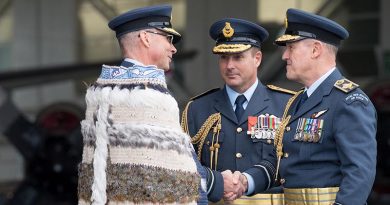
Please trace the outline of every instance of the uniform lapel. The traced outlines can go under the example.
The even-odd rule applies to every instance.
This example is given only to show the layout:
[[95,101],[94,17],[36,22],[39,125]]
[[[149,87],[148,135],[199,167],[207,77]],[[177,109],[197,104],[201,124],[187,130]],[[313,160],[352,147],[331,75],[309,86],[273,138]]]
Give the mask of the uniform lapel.
[[227,94],[225,86],[224,87],[224,88],[218,92],[215,96],[215,106],[214,104],[215,109],[223,115],[228,119],[236,123],[237,125],[238,121],[231,105]]
[[[298,103],[300,100],[301,96],[298,96],[293,102],[288,111],[288,114],[286,115],[289,115],[293,116],[295,111],[296,111]],[[303,93],[303,89],[305,88],[302,88],[302,92],[301,94]]]
[[[295,115],[293,115],[290,121],[291,122],[292,122],[298,118],[305,114],[309,111],[314,107],[322,102],[324,96],[325,96],[329,95],[332,89],[335,82],[342,77],[340,72],[336,69],[332,74],[327,77],[314,92],[308,99],[300,108]],[[293,113],[298,102],[294,102],[294,106],[291,106],[290,111],[289,113]]]
[[243,124],[244,123],[248,120],[248,117],[246,116],[255,116],[267,107],[268,107],[269,98],[268,93],[265,86],[260,83],[260,80],[258,84],[258,85],[249,102],[248,101],[248,106],[247,106],[243,115],[246,117],[242,117],[239,121],[239,125]]

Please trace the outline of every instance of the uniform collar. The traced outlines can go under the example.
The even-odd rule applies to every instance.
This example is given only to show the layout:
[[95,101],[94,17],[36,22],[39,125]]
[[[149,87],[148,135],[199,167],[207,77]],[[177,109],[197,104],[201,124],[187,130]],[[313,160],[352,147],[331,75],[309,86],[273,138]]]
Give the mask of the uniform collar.
[[323,75],[312,84],[309,88],[305,87],[305,90],[309,98],[314,92],[328,76],[331,75],[336,68],[337,67],[334,67],[331,69]]
[[239,93],[235,91],[227,85],[226,84],[226,89],[228,97],[232,107],[236,106],[235,105],[235,101],[238,96],[242,94],[246,97],[247,101],[243,104],[244,110],[248,104],[248,103],[252,97],[259,83],[257,78],[255,82],[249,89],[248,89],[243,93]]
[[149,67],[155,67],[156,69],[160,69],[155,65],[145,65],[142,63],[134,59],[126,58],[122,61],[122,62],[121,66],[128,67],[130,67],[134,65],[136,66]]
[[146,66],[142,63],[134,59],[126,58],[122,61],[121,66],[128,67],[130,67],[134,65],[141,66],[145,67]]

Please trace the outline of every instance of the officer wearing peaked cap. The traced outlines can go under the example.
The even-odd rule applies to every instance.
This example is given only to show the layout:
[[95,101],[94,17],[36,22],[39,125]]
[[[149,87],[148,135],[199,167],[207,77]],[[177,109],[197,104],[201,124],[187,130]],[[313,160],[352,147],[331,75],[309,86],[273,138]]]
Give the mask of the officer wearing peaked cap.
[[297,9],[287,9],[285,34],[275,40],[275,44],[285,47],[282,58],[286,62],[287,78],[304,85],[305,89],[299,92],[290,99],[285,109],[282,122],[276,135],[275,143],[277,148],[278,164],[280,180],[283,184],[286,204],[305,204],[309,205],[328,204],[359,205],[365,204],[370,192],[375,178],[376,156],[376,112],[373,105],[365,93],[359,88],[357,84],[343,77],[336,67],[336,54],[342,40],[347,39],[349,34],[345,28],[333,21],[323,17]]
[[171,20],[171,16],[172,8],[170,5],[161,5],[157,6],[153,6],[140,8],[131,10],[116,17],[109,22],[108,26],[116,32],[116,36],[118,39],[122,36],[127,33],[141,30],[149,28],[153,28],[161,31],[165,33],[173,35],[173,43],[177,43],[181,39],[181,35],[177,31],[172,28]]
[[[233,200],[243,194],[250,195],[270,189],[273,185],[275,172],[276,158],[273,143],[275,131],[279,123],[285,105],[294,92],[273,86],[265,86],[257,79],[257,71],[262,59],[261,46],[268,36],[268,32],[259,25],[245,20],[233,18],[224,18],[211,25],[210,30],[210,36],[216,42],[212,52],[218,55],[220,73],[225,83],[222,89],[214,89],[191,99],[183,113],[182,122],[183,129],[189,133],[201,163],[208,168],[209,173],[208,184],[208,196],[210,201],[216,202],[222,199]],[[282,194],[263,194],[250,197],[242,197],[233,203],[258,204],[283,204]],[[237,186],[232,183],[233,179],[240,181]]]
[[188,134],[182,131],[179,120],[179,110],[177,102],[170,94],[165,79],[164,71],[168,70],[173,56],[177,52],[174,44],[180,40],[180,34],[171,27],[171,15],[172,7],[167,5],[140,8],[132,10],[120,15],[109,22],[108,26],[115,32],[124,58],[120,66],[103,65],[101,74],[94,84],[88,88],[86,96],[87,107],[86,119],[81,122],[84,139],[83,159],[80,165],[78,189],[79,204],[208,204],[206,182],[207,172],[197,159]]
[[307,38],[317,39],[329,44],[339,47],[342,39],[343,40],[347,39],[349,35],[348,31],[343,27],[335,22],[321,16],[312,14],[301,10],[295,9],[288,9],[286,14],[285,25],[285,34],[276,39],[275,42],[277,45],[284,46],[286,43],[298,41]]
[[268,32],[261,26],[251,22],[245,20],[232,18],[227,18],[216,22],[212,25],[209,31],[210,37],[216,41],[216,45],[213,49],[213,53],[218,54],[240,53],[245,51],[252,47],[261,48],[261,44],[268,38]]

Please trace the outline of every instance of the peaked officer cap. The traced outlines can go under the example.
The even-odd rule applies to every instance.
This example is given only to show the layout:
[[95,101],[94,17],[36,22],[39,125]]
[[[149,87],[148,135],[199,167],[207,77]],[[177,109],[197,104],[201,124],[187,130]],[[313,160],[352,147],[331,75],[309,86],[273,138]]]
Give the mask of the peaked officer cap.
[[286,13],[285,25],[286,29],[284,34],[275,40],[275,45],[285,46],[286,43],[298,41],[307,38],[316,39],[339,47],[341,40],[347,39],[349,35],[348,31],[343,27],[337,23],[331,20],[321,16],[317,15],[305,11],[289,8]]
[[173,43],[177,43],[181,39],[181,35],[176,31],[172,27],[171,21],[171,17],[172,7],[169,5],[160,5],[158,6],[153,6],[140,8],[131,10],[116,17],[111,20],[108,24],[109,28],[116,32],[116,37],[119,38],[123,35],[129,32],[150,28],[154,28],[173,35],[174,36]]
[[216,22],[211,26],[209,31],[210,37],[216,41],[216,45],[213,49],[213,53],[219,54],[220,53],[238,53],[247,50],[253,46],[260,48],[262,43],[267,39],[269,34],[264,28],[259,25],[245,20],[233,18],[226,18],[220,20]]

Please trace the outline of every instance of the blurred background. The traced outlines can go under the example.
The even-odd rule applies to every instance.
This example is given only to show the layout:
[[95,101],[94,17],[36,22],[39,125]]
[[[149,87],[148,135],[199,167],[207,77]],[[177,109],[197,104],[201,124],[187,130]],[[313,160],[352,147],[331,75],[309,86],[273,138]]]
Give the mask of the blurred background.
[[272,44],[273,40],[282,33],[285,13],[288,8],[297,8],[316,13],[334,20],[346,27],[351,37],[343,43],[338,55],[338,66],[345,76],[358,84],[369,96],[375,105],[378,113],[378,161],[376,181],[368,202],[373,205],[390,204],[390,157],[390,130],[390,87],[390,1],[382,0],[221,0],[0,0],[0,86],[3,90],[0,95],[0,205],[38,205],[55,204],[66,205],[77,204],[77,164],[81,161],[82,147],[82,140],[79,123],[84,117],[86,85],[95,81],[99,74],[102,64],[116,65],[121,61],[120,51],[114,34],[107,26],[108,21],[117,15],[134,8],[167,3],[173,6],[173,25],[183,36],[183,40],[177,45],[178,51],[174,58],[173,70],[167,74],[168,86],[182,108],[191,97],[208,90],[223,85],[217,65],[217,57],[210,51],[214,43],[208,34],[209,26],[215,21],[225,17],[233,17],[246,19],[259,23],[270,32],[269,40],[263,45],[263,61],[260,67],[259,77],[264,84],[272,84],[296,90],[301,86],[285,79],[285,65],[281,58],[281,50]]

